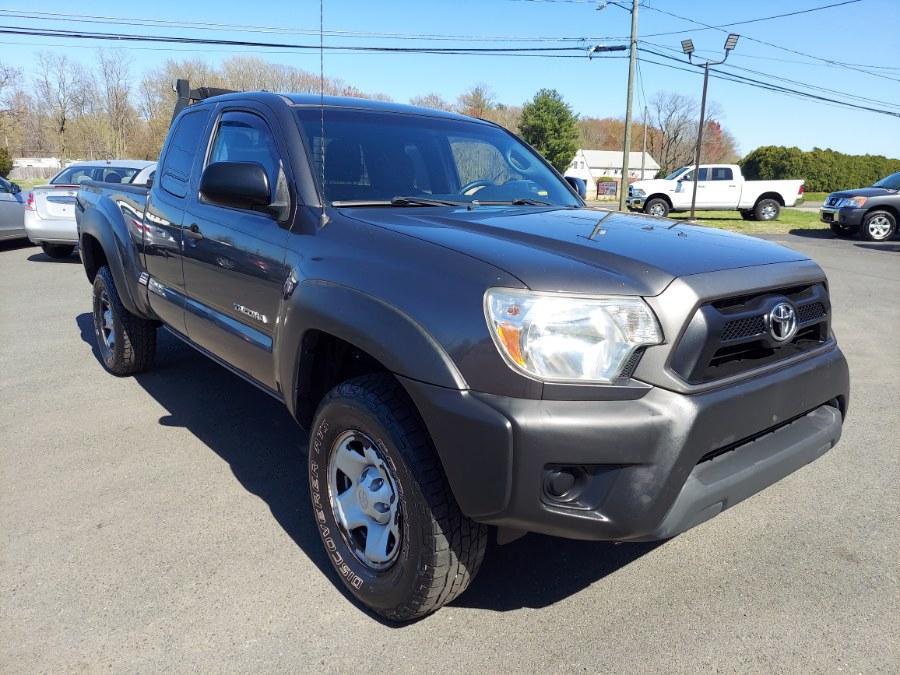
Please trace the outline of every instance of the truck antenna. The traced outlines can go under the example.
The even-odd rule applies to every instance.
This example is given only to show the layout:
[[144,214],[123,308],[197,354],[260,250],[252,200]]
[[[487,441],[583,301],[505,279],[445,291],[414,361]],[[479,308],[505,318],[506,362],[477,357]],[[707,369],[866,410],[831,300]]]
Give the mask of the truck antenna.
[[320,0],[320,83],[320,144],[320,173],[321,207],[320,226],[324,227],[328,221],[325,209],[325,154],[326,150],[325,133],[324,96],[324,90],[325,86],[324,79],[324,0]]

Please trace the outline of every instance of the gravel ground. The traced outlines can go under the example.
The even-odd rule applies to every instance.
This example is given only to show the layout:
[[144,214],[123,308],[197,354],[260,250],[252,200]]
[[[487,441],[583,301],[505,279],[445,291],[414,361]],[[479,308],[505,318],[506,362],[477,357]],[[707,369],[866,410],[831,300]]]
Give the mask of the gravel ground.
[[156,370],[133,379],[107,376],[92,353],[90,289],[77,262],[53,262],[35,248],[0,243],[0,672],[119,671],[532,671],[695,672],[703,670],[774,672],[900,671],[900,512],[897,403],[900,398],[900,246],[787,235],[772,238],[808,253],[824,266],[831,280],[837,334],[851,366],[853,393],[843,440],[832,453],[697,529],[661,545],[619,545],[567,541],[532,535],[492,552],[472,587],[456,603],[415,624],[400,628],[385,625],[360,610],[339,590],[311,521],[303,467],[304,436],[276,402],[164,334]]

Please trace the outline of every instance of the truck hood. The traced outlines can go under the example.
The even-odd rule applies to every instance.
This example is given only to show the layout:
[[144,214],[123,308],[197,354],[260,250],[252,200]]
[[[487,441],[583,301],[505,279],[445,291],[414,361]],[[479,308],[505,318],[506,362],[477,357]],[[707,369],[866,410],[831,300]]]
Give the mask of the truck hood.
[[864,188],[854,189],[834,192],[828,197],[835,197],[839,198],[860,196],[869,197],[897,194],[897,191],[879,187],[868,187]]
[[532,290],[555,291],[594,294],[632,294],[650,296],[659,294],[677,277],[727,269],[803,260],[806,256],[775,244],[746,236],[635,214],[627,214],[595,209],[573,209],[482,206],[474,209],[417,207],[407,208],[357,208],[340,210],[342,215],[439,245],[484,261],[516,277]]
[[631,187],[643,190],[648,194],[655,192],[662,192],[675,190],[677,185],[677,181],[661,179],[653,179],[651,180],[646,180],[636,181],[630,184]]

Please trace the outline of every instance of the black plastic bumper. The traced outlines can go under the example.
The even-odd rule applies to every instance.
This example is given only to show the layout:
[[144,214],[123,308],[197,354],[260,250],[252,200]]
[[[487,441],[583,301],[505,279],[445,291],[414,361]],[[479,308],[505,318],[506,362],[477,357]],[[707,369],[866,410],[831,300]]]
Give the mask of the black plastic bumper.
[[820,221],[830,223],[834,222],[849,228],[856,228],[861,224],[865,213],[865,209],[849,207],[836,208],[828,207],[824,207],[820,209]]
[[[775,482],[823,454],[839,440],[849,397],[849,379],[846,361],[837,347],[778,371],[717,390],[687,396],[656,387],[635,401],[559,401],[515,399],[435,387],[403,379],[429,428],[457,500],[466,515],[488,524],[572,538],[611,540],[652,540],[670,537],[705,520]],[[546,490],[548,468],[572,467],[580,473],[578,497],[557,501]]]

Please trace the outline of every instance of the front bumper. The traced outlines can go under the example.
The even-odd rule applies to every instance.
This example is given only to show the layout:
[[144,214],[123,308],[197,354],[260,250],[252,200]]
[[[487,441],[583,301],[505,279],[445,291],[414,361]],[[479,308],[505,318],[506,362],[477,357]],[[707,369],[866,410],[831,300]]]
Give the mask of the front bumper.
[[639,211],[643,209],[645,198],[643,197],[627,197],[626,200],[626,205],[630,210],[634,210]]
[[[695,394],[682,394],[656,387],[637,400],[597,401],[560,401],[516,399],[440,388],[409,380],[403,380],[429,428],[451,486],[464,513],[478,521],[504,527],[578,539],[633,541],[667,538],[692,527],[761,490],[822,455],[838,442],[849,397],[849,369],[838,347],[785,368],[718,389]],[[548,469],[577,466],[583,478],[577,499],[557,502],[546,491]]]
[[820,220],[829,224],[833,222],[849,228],[854,228],[860,226],[865,212],[864,209],[849,207],[835,208],[829,207],[822,207],[820,210]]
[[40,217],[33,211],[26,211],[24,219],[25,230],[30,241],[36,244],[44,243],[77,245],[78,241],[76,221],[72,219],[45,219]]

